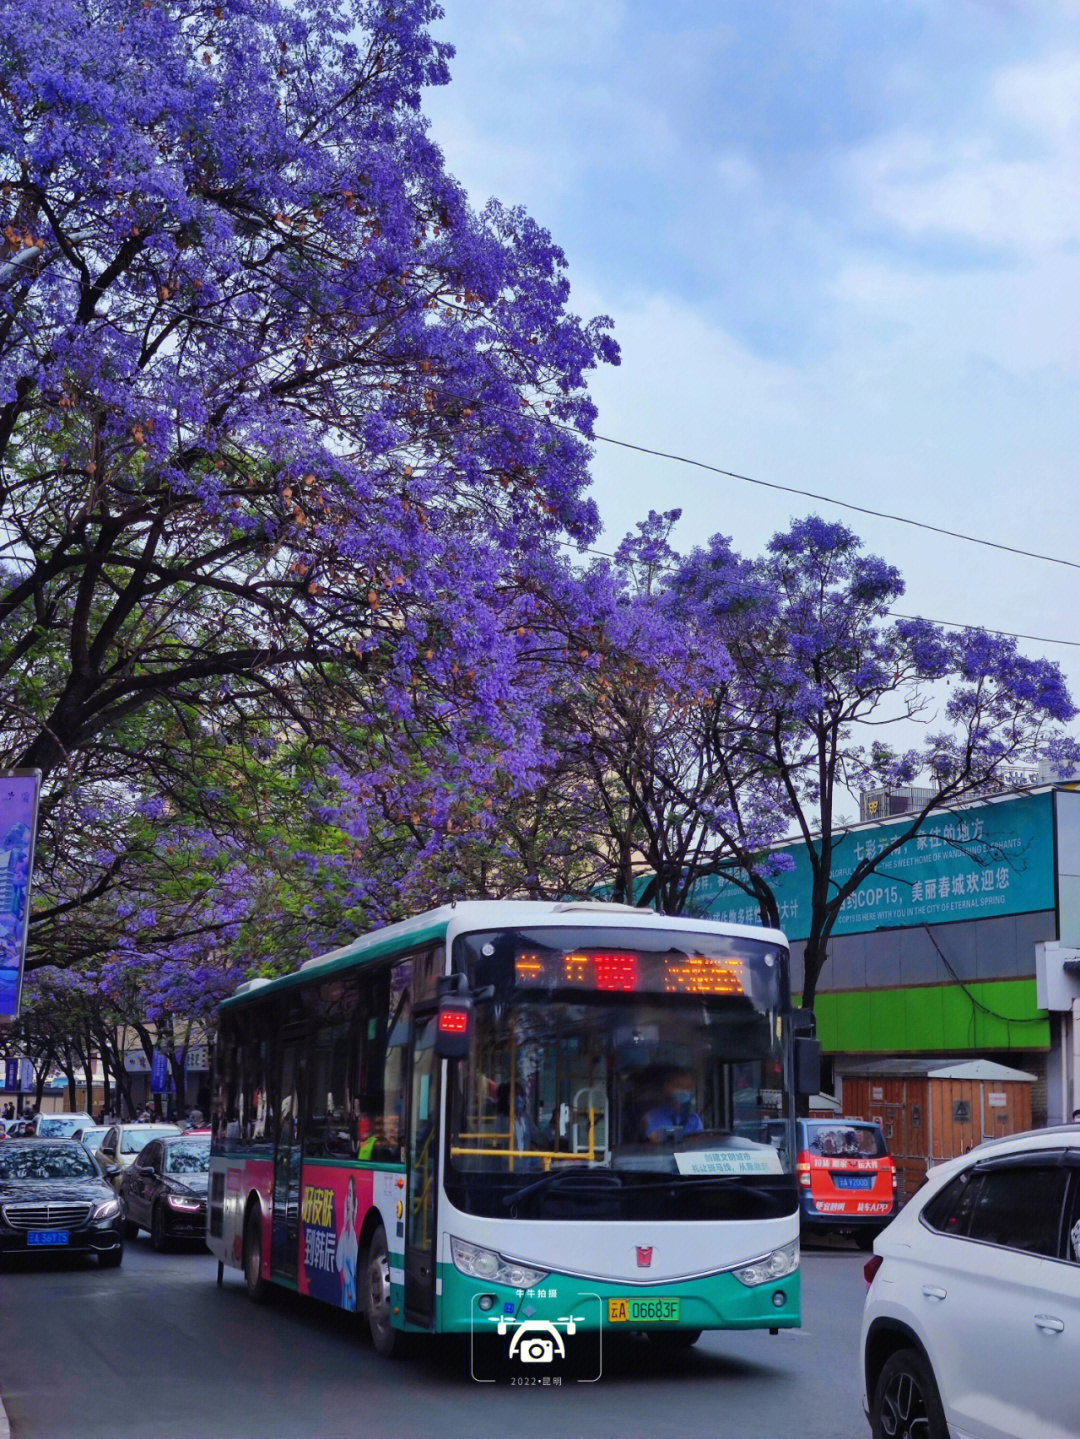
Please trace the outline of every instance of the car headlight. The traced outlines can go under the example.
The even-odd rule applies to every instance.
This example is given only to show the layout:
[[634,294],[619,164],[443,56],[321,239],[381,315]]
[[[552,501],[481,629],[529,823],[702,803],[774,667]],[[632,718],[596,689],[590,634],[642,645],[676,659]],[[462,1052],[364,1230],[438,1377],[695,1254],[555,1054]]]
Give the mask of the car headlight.
[[95,1207],[91,1214],[91,1219],[95,1221],[112,1217],[119,1213],[120,1207],[119,1202],[116,1197],[102,1202]]
[[194,1198],[172,1194],[167,1196],[167,1202],[171,1208],[182,1211],[189,1212],[196,1212],[200,1207],[200,1201]]
[[457,1238],[451,1237],[452,1256],[456,1268],[462,1273],[470,1277],[515,1288],[531,1288],[545,1277],[547,1272],[508,1260],[497,1253]]
[[799,1241],[795,1240],[761,1259],[732,1271],[735,1277],[745,1285],[751,1287],[781,1279],[792,1273],[799,1267],[800,1259]]

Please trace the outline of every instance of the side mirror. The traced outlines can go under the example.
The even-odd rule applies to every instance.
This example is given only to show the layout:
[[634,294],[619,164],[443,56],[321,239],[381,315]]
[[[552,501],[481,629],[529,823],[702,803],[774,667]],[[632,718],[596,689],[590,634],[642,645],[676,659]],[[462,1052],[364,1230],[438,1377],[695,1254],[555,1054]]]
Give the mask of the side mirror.
[[114,1164],[106,1167],[104,1172],[107,1179],[111,1180],[122,1174],[122,1168]]
[[799,1095],[811,1095],[819,1093],[821,1088],[821,1043],[814,1037],[804,1034],[797,1034],[793,1039],[794,1053],[794,1088]]
[[473,1002],[465,993],[442,998],[438,1011],[435,1046],[437,1057],[448,1059],[459,1059],[468,1056],[472,1035]]

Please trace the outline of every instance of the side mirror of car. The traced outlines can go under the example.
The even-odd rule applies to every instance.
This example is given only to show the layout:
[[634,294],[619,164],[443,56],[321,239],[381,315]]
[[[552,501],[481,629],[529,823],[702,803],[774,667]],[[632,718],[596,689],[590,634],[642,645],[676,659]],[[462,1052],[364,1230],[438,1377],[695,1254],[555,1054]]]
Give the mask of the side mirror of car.
[[122,1173],[122,1168],[118,1165],[112,1164],[105,1167],[105,1177],[110,1180],[114,1179]]

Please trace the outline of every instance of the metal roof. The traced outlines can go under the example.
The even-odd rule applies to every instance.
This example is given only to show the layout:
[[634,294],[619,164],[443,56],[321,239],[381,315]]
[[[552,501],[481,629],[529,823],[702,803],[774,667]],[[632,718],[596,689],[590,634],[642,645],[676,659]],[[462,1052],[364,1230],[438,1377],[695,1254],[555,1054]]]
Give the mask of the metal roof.
[[1036,1082],[1036,1075],[981,1058],[964,1060],[946,1057],[942,1058],[887,1059],[876,1062],[866,1062],[843,1069],[841,1077],[925,1077],[942,1079]]

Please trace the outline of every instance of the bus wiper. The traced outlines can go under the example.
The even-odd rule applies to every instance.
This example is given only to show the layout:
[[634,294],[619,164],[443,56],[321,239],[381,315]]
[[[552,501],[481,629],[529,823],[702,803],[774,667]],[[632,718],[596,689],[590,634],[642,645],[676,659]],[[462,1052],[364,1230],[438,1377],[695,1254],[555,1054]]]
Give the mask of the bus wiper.
[[551,1170],[532,1183],[502,1198],[503,1207],[511,1207],[519,1201],[529,1197],[572,1175],[590,1174],[604,1177],[603,1183],[605,1187],[622,1187],[622,1179],[608,1168],[598,1168],[585,1163],[579,1163],[557,1170]]

